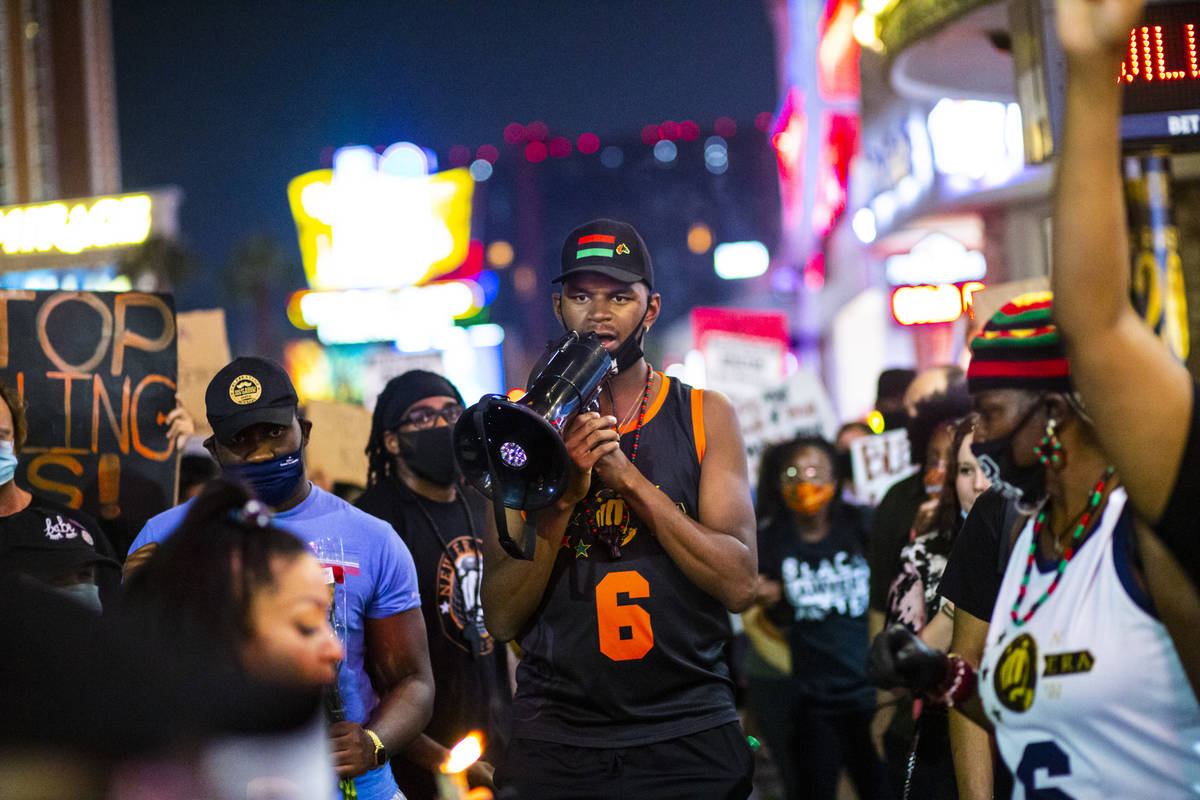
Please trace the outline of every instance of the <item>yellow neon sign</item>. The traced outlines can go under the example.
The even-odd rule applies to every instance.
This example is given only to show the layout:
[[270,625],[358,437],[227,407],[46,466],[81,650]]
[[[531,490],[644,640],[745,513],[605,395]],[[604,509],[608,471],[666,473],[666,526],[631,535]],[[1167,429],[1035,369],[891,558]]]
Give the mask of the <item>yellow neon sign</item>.
[[142,243],[151,230],[152,202],[149,195],[137,194],[73,201],[71,206],[58,202],[0,208],[0,250],[9,255],[55,252],[76,254],[85,250]]
[[389,174],[368,163],[352,163],[353,168],[340,169],[335,157],[335,168],[305,173],[293,179],[288,186],[289,203],[296,223],[302,258],[309,286],[314,289],[397,288],[421,284],[457,268],[467,258],[474,182],[466,168],[417,176]]

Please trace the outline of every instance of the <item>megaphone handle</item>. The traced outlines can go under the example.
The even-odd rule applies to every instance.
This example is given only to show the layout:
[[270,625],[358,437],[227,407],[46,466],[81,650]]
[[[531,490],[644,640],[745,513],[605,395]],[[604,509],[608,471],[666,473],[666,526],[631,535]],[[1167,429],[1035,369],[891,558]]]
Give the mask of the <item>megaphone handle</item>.
[[536,531],[527,527],[525,534],[525,548],[523,552],[511,537],[508,531],[506,509],[499,490],[498,474],[491,449],[487,444],[487,438],[483,423],[484,407],[491,407],[489,403],[478,405],[473,413],[473,423],[480,441],[484,444],[483,450],[487,455],[488,469],[493,478],[492,500],[499,542],[503,549],[513,558],[523,560],[534,560],[532,555],[536,542]]

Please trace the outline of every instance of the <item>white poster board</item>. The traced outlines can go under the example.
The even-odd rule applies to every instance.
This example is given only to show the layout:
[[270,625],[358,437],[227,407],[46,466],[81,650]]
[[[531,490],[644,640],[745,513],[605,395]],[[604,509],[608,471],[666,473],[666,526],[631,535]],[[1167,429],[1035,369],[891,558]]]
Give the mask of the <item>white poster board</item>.
[[919,468],[911,463],[911,449],[907,433],[904,429],[896,429],[876,435],[858,437],[850,443],[850,450],[854,481],[854,492],[859,501],[877,505],[889,488],[895,483],[913,474]]

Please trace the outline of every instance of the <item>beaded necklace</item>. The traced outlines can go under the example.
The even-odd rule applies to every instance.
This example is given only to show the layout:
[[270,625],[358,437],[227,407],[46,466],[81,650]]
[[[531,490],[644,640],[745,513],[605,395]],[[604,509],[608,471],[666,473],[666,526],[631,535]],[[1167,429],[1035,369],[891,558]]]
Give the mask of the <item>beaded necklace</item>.
[[[583,508],[588,528],[595,539],[607,545],[611,557],[615,559],[621,557],[620,544],[627,532],[629,521],[629,515],[626,511],[624,525],[618,533],[616,526],[605,526],[605,530],[602,534],[596,520],[596,509],[592,508],[589,497],[583,501]],[[630,462],[636,464],[639,445],[640,433],[645,419],[653,376],[652,367],[647,362],[647,375],[638,414],[630,457]]]
[[1044,525],[1046,514],[1045,510],[1039,511],[1034,524],[1029,553],[1017,597],[1010,614],[1015,625],[1020,627],[1030,620],[1034,614],[1056,589],[1069,562],[1076,553],[1083,533],[1088,527],[1104,495],[1107,483],[1114,473],[1114,467],[1109,465],[1093,489],[1086,508],[1075,527],[1070,542],[1058,563],[1056,573],[1050,585],[1022,617],[1019,613],[1020,606],[1025,596],[1035,560],[1040,531]]

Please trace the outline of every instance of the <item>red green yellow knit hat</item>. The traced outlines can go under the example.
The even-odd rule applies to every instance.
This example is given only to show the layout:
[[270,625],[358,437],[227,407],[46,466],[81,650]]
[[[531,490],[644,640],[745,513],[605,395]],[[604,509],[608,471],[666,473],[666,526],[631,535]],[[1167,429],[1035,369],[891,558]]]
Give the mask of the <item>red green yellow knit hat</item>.
[[980,334],[970,341],[972,355],[967,374],[968,388],[971,393],[997,389],[1015,389],[1066,393],[1073,391],[1068,363],[1057,328],[1052,319],[1052,292],[1037,292],[1020,296],[1005,305],[991,317]]

